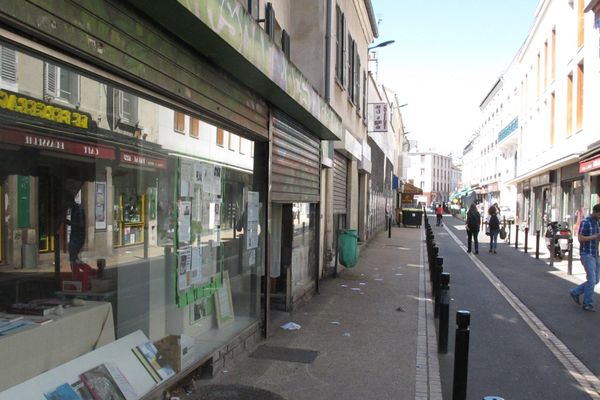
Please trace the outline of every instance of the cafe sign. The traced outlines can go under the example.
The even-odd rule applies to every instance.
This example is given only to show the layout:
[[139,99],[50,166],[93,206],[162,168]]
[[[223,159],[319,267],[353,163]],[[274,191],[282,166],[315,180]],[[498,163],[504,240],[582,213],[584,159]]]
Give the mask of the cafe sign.
[[91,119],[91,115],[80,111],[73,110],[44,102],[27,96],[5,90],[0,90],[0,109],[22,114],[37,118],[54,122],[78,128],[87,129],[90,127]]
[[583,174],[597,169],[600,169],[600,156],[599,156],[592,159],[580,162],[579,167],[579,172]]

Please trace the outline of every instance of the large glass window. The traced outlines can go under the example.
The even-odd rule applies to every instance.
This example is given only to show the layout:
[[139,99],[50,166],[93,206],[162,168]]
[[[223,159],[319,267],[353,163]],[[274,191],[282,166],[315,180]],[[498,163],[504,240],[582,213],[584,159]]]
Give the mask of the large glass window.
[[[174,368],[191,368],[259,319],[260,277],[264,270],[265,145],[243,138],[248,147],[223,148],[215,138],[223,128],[199,122],[200,115],[192,116],[190,135],[181,135],[175,108],[138,95],[132,89],[97,80],[70,66],[50,63],[39,57],[0,43],[2,54],[0,90],[0,319],[15,314],[29,322],[0,337],[0,359],[12,359],[9,354],[27,354],[13,362],[0,365],[0,392],[99,347],[130,335],[142,335],[151,341],[165,341],[186,350],[186,362]],[[11,68],[15,71],[13,80],[4,84]]]

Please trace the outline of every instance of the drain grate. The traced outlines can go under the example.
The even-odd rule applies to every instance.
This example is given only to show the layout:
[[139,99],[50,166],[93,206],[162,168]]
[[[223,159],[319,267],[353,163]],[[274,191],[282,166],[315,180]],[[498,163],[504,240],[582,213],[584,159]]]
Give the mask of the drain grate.
[[195,390],[194,394],[187,398],[191,400],[254,400],[258,399],[265,400],[285,400],[282,396],[260,388],[236,384],[230,385],[225,385],[211,384],[209,385],[201,385]]
[[264,359],[268,359],[291,362],[310,364],[314,362],[318,354],[318,351],[303,349],[274,346],[262,345],[249,355],[250,357]]

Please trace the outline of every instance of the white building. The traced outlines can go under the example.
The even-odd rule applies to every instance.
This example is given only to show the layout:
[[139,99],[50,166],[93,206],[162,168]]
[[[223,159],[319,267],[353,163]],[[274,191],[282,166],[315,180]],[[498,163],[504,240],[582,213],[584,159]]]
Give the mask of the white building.
[[456,189],[451,186],[451,181],[457,177],[453,172],[454,168],[450,157],[431,152],[415,152],[408,154],[409,164],[407,171],[408,181],[419,187],[423,190],[423,195],[427,197],[427,203],[435,202],[436,203],[448,202],[449,195]]

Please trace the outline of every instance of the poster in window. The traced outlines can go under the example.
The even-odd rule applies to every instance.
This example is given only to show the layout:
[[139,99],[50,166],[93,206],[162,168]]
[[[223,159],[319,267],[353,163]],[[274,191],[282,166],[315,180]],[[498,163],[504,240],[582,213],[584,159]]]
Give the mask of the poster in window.
[[191,201],[179,201],[179,207],[178,222],[179,226],[178,235],[179,241],[187,243],[190,241],[190,234],[191,212]]
[[194,303],[190,306],[190,325],[196,324],[200,322],[205,318],[211,314],[211,309],[210,298],[206,297],[199,299]]
[[213,189],[212,191],[215,195],[220,196],[221,194],[221,167],[219,166],[214,166],[213,179]]
[[231,288],[228,271],[224,271],[222,275],[222,285],[217,291],[214,296],[215,304],[216,308],[217,324],[219,328],[229,323],[233,322],[234,318],[233,303],[232,304]]
[[195,246],[191,248],[191,285],[197,285],[202,283],[202,248]]
[[103,230],[107,228],[106,203],[106,182],[96,182],[95,187],[95,229],[99,230]]
[[178,290],[180,291],[188,289],[191,285],[191,270],[192,254],[190,246],[178,249]]
[[203,164],[201,163],[194,163],[194,183],[202,185],[205,172],[204,169],[205,169]]

